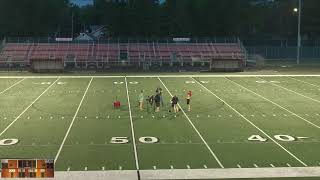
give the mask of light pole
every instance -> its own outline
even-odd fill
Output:
[[[72,16],[71,23],[72,27],[71,34],[72,41],[73,40],[74,30],[74,14],[72,11]]]
[[[300,64],[300,60],[301,44],[301,21],[302,5],[302,0],[299,0],[299,6],[298,10],[296,7],[294,10],[296,12],[298,12],[298,27],[297,42],[297,64]]]

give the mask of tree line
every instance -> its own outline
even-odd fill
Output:
[[[296,37],[297,31],[297,13],[292,10],[298,5],[298,0],[274,0],[274,2],[263,4],[254,3],[256,0],[166,0],[165,3],[159,4],[154,0],[127,0],[126,2],[114,0],[94,0],[93,5],[79,7],[73,4],[68,0],[0,0],[0,37],[9,36],[59,36],[70,37],[73,28],[74,35],[87,30],[90,25],[106,25],[109,36],[125,37],[205,37],[234,36],[244,38],[292,38]],[[303,0],[302,27],[302,31],[303,37],[310,38],[316,38],[320,36],[320,11],[316,8],[320,7],[320,0]]]

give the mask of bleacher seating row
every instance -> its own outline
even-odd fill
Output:
[[[181,61],[185,62],[192,61],[201,61],[213,59],[238,59],[242,60],[245,59],[245,53],[238,43],[125,43],[103,44],[95,44],[51,43],[6,43],[0,55],[0,62],[7,61],[13,62],[16,61],[22,62],[20,61],[28,62],[32,59],[62,59],[66,61],[72,60],[82,62],[94,61],[109,62],[117,62],[124,59],[130,62],[153,61],[162,61],[166,62],[177,61]]]

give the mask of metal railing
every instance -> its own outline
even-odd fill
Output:
[[[267,59],[295,59],[296,57],[296,47],[246,47],[247,50],[249,54],[253,55],[256,54],[260,55],[264,58]],[[320,62],[320,47],[301,47],[301,59],[319,59]]]
[[[55,39],[46,37],[47,38],[10,38],[5,39],[6,44],[28,47],[27,53],[24,58],[7,57],[0,62],[0,67],[19,68],[28,67],[33,56],[36,51],[46,53],[44,56],[49,59],[62,56],[65,61],[66,65],[81,67],[84,66],[86,67],[92,65],[103,67],[113,65],[129,65],[138,64],[143,66],[147,64],[148,66],[157,65],[184,66],[182,65],[193,66],[196,64],[206,64],[212,59],[224,58],[223,53],[218,50],[215,46],[215,44],[221,45],[226,44],[227,47],[229,44],[238,45],[243,51],[244,49],[239,38],[193,38],[188,41],[183,41],[179,42],[175,41],[171,38],[161,39],[143,39],[131,38],[126,39],[116,38],[100,39],[97,41],[83,41],[63,42],[55,41]],[[203,46],[208,46],[203,48],[212,51],[206,54],[200,51],[198,55],[195,55],[195,50],[193,49],[200,48]],[[128,50],[133,46],[138,49],[138,56],[129,56],[132,51]],[[230,53],[230,55],[225,58],[238,59],[242,56],[238,53]],[[82,47],[81,53],[77,52],[80,50],[69,50],[74,47]],[[126,52],[127,58],[122,59],[122,54]],[[166,56],[163,49],[167,49],[169,53]],[[49,47],[48,50],[39,46]],[[16,53],[21,53],[17,47]],[[105,51],[99,50],[104,46]],[[61,50],[62,45],[65,49]],[[174,51],[169,48],[174,48]]]

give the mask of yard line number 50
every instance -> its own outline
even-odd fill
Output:
[[[159,142],[159,139],[155,137],[147,136],[145,137],[141,137],[139,138],[139,142],[146,144],[153,144]],[[129,143],[128,137],[112,137],[110,143],[113,144],[124,144]]]
[[[138,141],[144,144],[151,144],[158,143],[159,141],[159,139],[155,137],[149,136],[144,136],[146,137],[141,137],[137,140],[140,140]],[[110,141],[111,144],[125,144],[129,143],[129,141],[128,137],[112,137]],[[0,146],[9,146],[17,144],[20,141],[17,139],[3,139],[1,140],[0,141]]]

